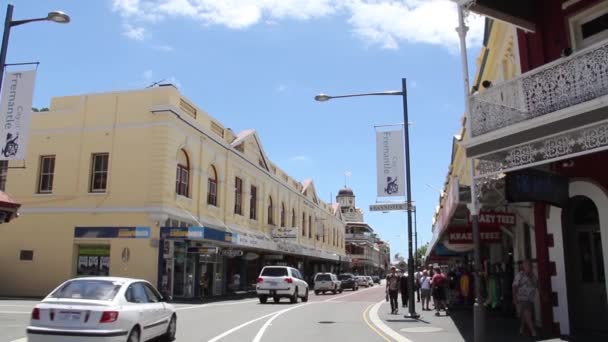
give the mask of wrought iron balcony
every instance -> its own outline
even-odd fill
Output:
[[[471,106],[472,129],[471,136],[476,137],[522,122],[546,115],[608,94],[608,40],[523,74],[514,79],[494,86],[469,98]]]

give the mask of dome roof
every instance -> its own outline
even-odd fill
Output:
[[[338,196],[354,196],[353,190],[349,188],[344,188],[340,190],[339,189]]]

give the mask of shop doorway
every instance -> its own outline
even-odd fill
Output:
[[[175,250],[173,268],[173,296],[180,298],[190,298],[194,297],[195,292],[195,278],[197,255],[187,253],[187,244],[183,242],[175,242]]]
[[[76,277],[93,276],[108,276],[110,273],[110,245],[78,245],[78,256],[76,260],[77,263],[76,268]]]
[[[562,222],[564,222],[564,247],[569,311],[571,334],[576,337],[591,336],[608,336],[608,305],[605,281],[603,252],[598,208],[592,200],[584,196],[576,196],[571,198],[567,206],[563,211]]]

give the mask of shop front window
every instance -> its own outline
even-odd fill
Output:
[[[78,247],[77,272],[76,271],[77,276],[108,276],[110,272],[110,246],[104,245],[94,246],[82,245]]]

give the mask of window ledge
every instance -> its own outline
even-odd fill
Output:
[[[45,192],[41,193],[37,192],[32,195],[38,197],[43,197],[55,195],[54,193],[50,192]]]
[[[182,195],[177,194],[175,195],[176,197],[176,201],[177,199],[187,201],[189,202],[192,202],[192,198]]]
[[[97,191],[95,192],[88,192],[88,195],[97,196],[107,195],[110,194],[106,191],[100,192],[102,191]]]

